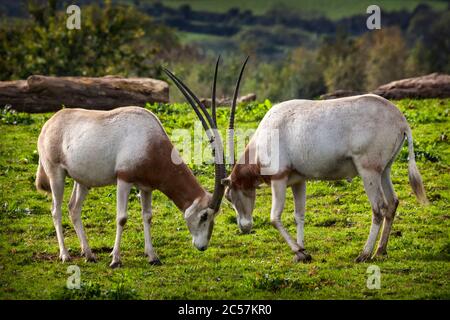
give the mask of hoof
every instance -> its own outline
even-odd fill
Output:
[[[60,254],[59,259],[60,257],[60,259],[63,263],[71,261],[71,256],[67,253],[63,253],[65,254]]]
[[[359,263],[368,261],[369,259],[370,261],[370,254],[365,253],[361,253],[355,260],[355,262]]]
[[[162,265],[161,261],[157,258],[151,260],[149,260],[149,264],[154,266],[158,266]]]
[[[97,262],[97,259],[95,255],[93,254],[89,255],[85,257],[86,262],[90,262],[95,263]]]
[[[378,249],[376,252],[375,256],[382,257],[387,257],[387,251],[384,249]]]
[[[297,252],[296,252],[294,256],[293,261],[297,263],[300,262],[307,263],[312,261],[312,258],[310,254],[305,250],[301,250]]]
[[[96,257],[91,251],[85,252],[82,251],[81,254],[81,256],[85,257],[85,261],[88,262],[97,262],[97,258]]]
[[[122,265],[121,261],[114,261],[112,262],[111,262],[110,266],[113,270],[114,269],[121,267]]]

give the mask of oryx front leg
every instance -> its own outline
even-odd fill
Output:
[[[309,261],[312,259],[311,255],[306,252],[304,244],[304,224],[306,201],[306,183],[307,182],[303,181],[299,183],[292,186],[293,195],[294,199],[295,211],[295,220],[297,228],[297,243],[301,249],[296,253],[295,260],[298,261]]]
[[[127,221],[127,209],[128,199],[129,193],[133,185],[121,180],[117,180],[117,202],[116,231],[116,235],[115,242],[113,250],[111,254],[113,258],[110,267],[113,268],[119,267],[121,265],[120,254],[120,243],[123,229]]]
[[[151,230],[152,210],[151,206],[152,198],[152,192],[140,190],[140,194],[142,210],[142,214],[144,229],[145,253],[148,258],[149,263],[153,265],[162,265],[159,259],[155,253],[152,245],[151,236]]]
[[[76,182],[75,182],[71,198],[69,202],[69,214],[77,235],[79,239],[81,247],[81,254],[85,257],[87,261],[94,262],[96,261],[96,257],[92,252],[89,246],[86,235],[84,231],[81,219],[81,215],[82,205],[85,198],[88,192],[88,188]]]
[[[272,196],[271,223],[280,233],[288,244],[293,252],[297,254],[301,249],[297,242],[293,239],[285,228],[282,224],[281,220],[281,216],[284,208],[286,192],[287,182],[287,178],[283,179],[277,180],[271,180]]]
[[[360,255],[356,258],[356,262],[363,262],[371,258],[372,253],[380,230],[381,224],[383,220],[383,216],[382,212],[387,208],[387,204],[384,195],[381,182],[381,174],[377,172],[371,171],[364,171],[360,173],[363,180],[365,189],[371,204],[372,210],[372,222],[370,232],[366,243],[363,250]]]

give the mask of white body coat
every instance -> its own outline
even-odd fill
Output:
[[[79,183],[89,188],[115,184],[117,172],[122,171],[133,170],[147,155],[141,151],[146,149],[148,141],[166,139],[168,138],[158,119],[152,114],[138,107],[133,112],[129,111],[126,115],[107,118],[100,122],[95,118],[89,116],[95,112],[102,116],[102,111],[90,111],[87,117],[79,116],[78,120],[71,116],[71,121],[65,122],[62,132],[62,147],[66,156],[66,162],[60,166]],[[39,146],[45,150],[45,142]],[[157,153],[158,149],[153,151]]]
[[[253,209],[255,197],[254,188],[263,182],[270,183],[272,190],[272,199],[271,222],[280,232],[296,255],[296,260],[309,260],[310,256],[305,252],[303,235],[307,180],[329,180],[350,179],[357,175],[361,176],[372,207],[373,215],[371,231],[366,246],[357,261],[365,261],[370,257],[382,223],[384,218],[384,229],[377,253],[384,254],[398,201],[390,180],[390,168],[401,148],[406,136],[409,146],[409,164],[410,182],[420,201],[427,202],[421,179],[414,160],[411,131],[405,118],[395,106],[387,100],[375,95],[364,95],[338,99],[320,101],[304,100],[290,100],[273,106],[263,118],[249,144],[244,155],[235,167],[229,178],[226,196],[233,204],[238,214],[238,220],[241,230],[249,232],[252,224],[251,213]],[[287,186],[292,186],[295,203],[295,215],[297,226],[297,241],[293,240],[281,223],[281,214],[283,210]],[[267,134],[276,131],[279,138],[279,152],[269,156],[270,162],[277,164],[275,171],[268,175],[262,173],[264,168],[270,164],[266,162]]]
[[[366,168],[371,166],[376,170],[382,170],[377,165],[389,162],[402,144],[406,133],[409,129],[406,119],[396,107],[375,96],[367,96],[362,97],[354,97],[336,100],[315,101],[307,100],[292,100],[281,103],[275,106],[268,112],[259,125],[252,142],[258,145],[259,141],[265,141],[259,136],[261,131],[265,136],[269,130],[278,130],[279,140],[279,174],[285,171],[291,171],[291,179],[298,175],[306,179],[334,180],[353,177],[358,174],[356,166],[360,162],[354,160],[358,159]],[[256,153],[256,163],[264,156]]]
[[[117,231],[112,256],[111,268],[120,266],[120,244],[123,228],[127,220],[127,205],[129,192],[134,184],[140,189],[145,242],[145,252],[152,264],[160,264],[151,243],[150,226],[152,217],[151,202],[152,191],[156,189],[161,191],[174,201],[178,208],[185,213],[185,218],[195,246],[201,250],[205,250],[210,239],[214,222],[214,213],[208,206],[212,196],[202,188],[184,162],[173,163],[173,155],[178,155],[157,117],[149,111],[139,107],[125,107],[107,111],[99,111],[79,109],[62,109],[44,124],[38,140],[39,163],[36,180],[37,189],[52,193],[52,214],[60,250],[60,258],[64,261],[71,259],[65,247],[61,219],[65,177],[69,176],[75,180],[73,191],[69,204],[69,213],[80,241],[83,255],[90,261],[95,261],[95,257],[90,248],[81,221],[81,207],[89,188],[117,184]]]

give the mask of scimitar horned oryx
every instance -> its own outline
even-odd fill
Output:
[[[208,193],[199,183],[191,171],[178,154],[157,117],[148,110],[138,107],[123,107],[108,111],[99,111],[79,109],[64,109],[59,111],[44,124],[38,140],[39,162],[36,179],[36,188],[52,194],[52,215],[59,246],[61,261],[69,261],[70,257],[64,243],[62,220],[62,206],[65,176],[69,176],[75,180],[69,207],[69,213],[81,245],[82,254],[89,261],[95,261],[96,257],[89,246],[81,221],[81,210],[82,204],[90,188],[117,184],[117,203],[116,234],[110,267],[121,266],[120,251],[120,243],[123,230],[127,220],[127,207],[129,192],[134,185],[140,190],[145,243],[145,252],[151,264],[161,264],[152,246],[150,230],[152,215],[152,190],[159,190],[169,197],[183,213],[195,247],[200,250],[206,249],[212,234],[215,216],[219,210],[224,191],[221,181],[226,175],[222,141],[217,129],[215,103],[212,107],[212,118],[194,94],[174,75],[167,70],[169,75],[184,94],[200,119],[212,143],[215,162],[215,184],[213,194]],[[214,102],[219,59],[216,65],[212,94]],[[239,90],[239,84],[245,65],[243,64],[235,91]],[[234,122],[234,111],[230,117],[230,123]]]
[[[224,195],[232,204],[237,214],[237,221],[242,232],[249,232],[252,227],[252,213],[255,202],[255,188],[264,182],[270,185],[272,193],[271,223],[280,233],[294,253],[294,261],[309,261],[312,257],[305,251],[304,240],[304,225],[306,194],[306,180],[329,180],[350,179],[357,175],[361,177],[372,208],[372,223],[369,235],[363,250],[355,261],[361,262],[370,259],[382,224],[383,228],[376,255],[385,255],[388,241],[398,202],[390,177],[391,167],[406,138],[409,150],[409,180],[413,191],[421,203],[427,203],[421,176],[416,166],[411,129],[402,113],[391,102],[377,95],[363,95],[323,101],[297,100],[286,101],[272,107],[262,120],[240,159],[224,182],[228,186]],[[295,207],[295,220],[297,227],[297,240],[293,239],[280,221],[285,202],[286,190],[289,185],[292,189]],[[270,144],[268,138],[275,140],[277,148],[266,150]]]

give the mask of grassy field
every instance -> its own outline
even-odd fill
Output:
[[[426,207],[419,206],[409,187],[407,175],[406,146],[393,167],[393,182],[400,201],[388,249],[389,257],[359,264],[353,262],[365,243],[371,220],[370,206],[359,178],[351,182],[312,182],[308,184],[305,235],[306,247],[314,258],[310,264],[297,264],[292,261],[293,256],[279,234],[269,223],[270,190],[266,188],[258,190],[253,233],[246,235],[239,234],[233,210],[228,203],[224,203],[216,224],[209,249],[202,253],[191,246],[191,238],[181,214],[172,202],[159,192],[154,193],[153,243],[163,266],[150,266],[143,254],[144,242],[139,202],[135,189],[131,195],[128,220],[122,240],[122,268],[112,270],[108,266],[115,233],[115,187],[92,189],[84,205],[82,218],[91,246],[99,261],[87,264],[79,254],[79,243],[68,217],[67,204],[73,182],[67,178],[63,214],[66,243],[74,260],[66,265],[57,260],[58,248],[50,211],[50,198],[35,191],[34,183],[37,164],[36,141],[41,127],[52,114],[22,115],[3,113],[0,125],[0,299],[299,299],[450,299],[450,177],[449,118],[450,100],[404,100],[395,102],[405,114],[413,130],[418,163],[431,205]],[[191,128],[195,116],[187,105],[149,106],[160,118],[170,135],[174,128]],[[240,107],[236,121],[239,128],[254,128],[271,104],[267,102]],[[66,290],[67,269],[70,264],[80,266],[82,287],[78,290]],[[381,272],[381,290],[371,290],[366,287],[368,266],[377,265]],[[202,184],[211,190],[213,183],[212,166],[191,166]],[[290,231],[294,235],[292,194],[290,190],[283,218]],[[219,125],[225,126],[229,110],[219,109]]]
[[[368,6],[374,4],[374,2],[369,0],[297,0],[249,0],[245,1],[237,0],[229,0],[225,1],[221,0],[212,1],[204,0],[165,0],[164,4],[177,8],[184,4],[189,4],[192,9],[215,12],[225,12],[234,7],[238,7],[241,11],[250,10],[256,14],[262,14],[271,9],[282,5],[303,14],[306,17],[312,14],[322,15],[334,20],[358,14],[366,14],[366,10]],[[415,0],[378,0],[376,3],[383,10],[390,11],[403,10],[412,11],[419,3],[425,3],[425,1]],[[436,9],[445,9],[447,4],[443,1],[426,1],[426,3]]]

